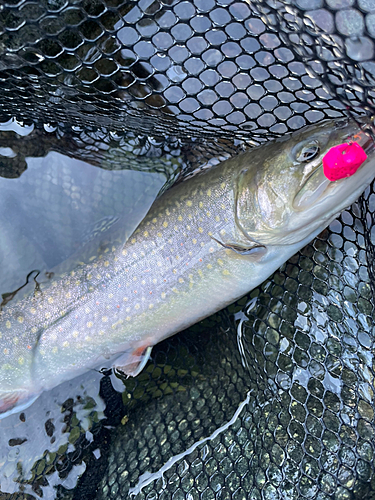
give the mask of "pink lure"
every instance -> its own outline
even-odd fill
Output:
[[[323,158],[323,170],[324,174],[328,180],[333,181],[352,176],[354,174],[367,158],[367,156],[363,148],[356,142],[352,142],[348,143],[344,143],[331,148]]]

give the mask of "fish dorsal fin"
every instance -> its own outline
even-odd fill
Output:
[[[223,247],[230,250],[240,255],[250,255],[254,257],[260,258],[264,255],[266,251],[266,247],[256,242],[252,242],[250,241],[245,244],[232,243],[228,242],[222,242],[215,238],[211,236],[211,238]]]

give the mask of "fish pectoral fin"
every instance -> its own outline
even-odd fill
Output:
[[[115,372],[123,376],[129,377],[130,376],[134,377],[138,375],[143,369],[146,365],[149,359],[152,350],[152,346],[143,347],[143,346],[138,348],[133,351],[124,353],[123,355],[116,359],[115,363],[113,364],[113,368]]]
[[[238,254],[243,255],[251,255],[259,258],[263,256],[266,250],[266,246],[254,242],[247,245],[238,244],[232,243],[226,243],[222,242],[211,236],[212,239],[225,248],[233,251]]]
[[[20,389],[21,390],[9,391],[0,391],[0,419],[4,418],[12,414],[17,413],[25,409],[31,405],[39,396],[39,394],[35,395],[35,394],[30,395],[26,390]]]

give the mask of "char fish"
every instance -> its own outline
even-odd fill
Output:
[[[350,120],[326,121],[227,160],[207,171],[173,187],[156,200],[145,218],[126,243],[103,248],[89,262],[54,280],[51,284],[16,303],[9,302],[0,314],[0,410],[2,417],[28,407],[41,393],[92,368],[110,366],[127,375],[137,375],[145,365],[153,345],[226,306],[260,284],[289,258],[318,234],[346,207],[354,202],[375,177],[375,151],[372,141],[362,128],[371,124],[364,119],[362,127]],[[353,176],[330,183],[323,175],[322,158],[331,147],[352,140],[361,142],[369,157]]]

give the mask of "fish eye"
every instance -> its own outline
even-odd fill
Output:
[[[297,161],[303,163],[308,163],[318,155],[320,151],[319,145],[316,143],[312,143],[310,144],[304,145],[301,150],[297,153],[296,158]]]

